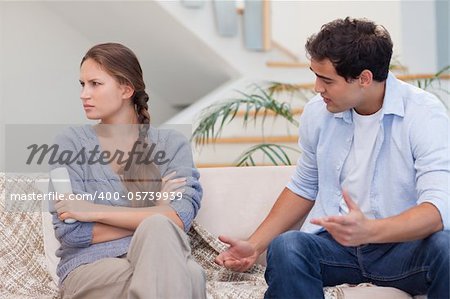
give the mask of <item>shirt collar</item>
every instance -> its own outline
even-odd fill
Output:
[[[404,104],[402,100],[401,92],[400,87],[402,83],[397,79],[393,73],[389,72],[386,82],[384,100],[383,98],[382,114],[381,119],[387,114],[394,114],[403,117],[404,115]],[[333,114],[335,118],[341,118],[347,123],[352,124],[352,116],[351,109],[341,112]]]
[[[383,102],[383,115],[389,114],[393,114],[402,117],[404,116],[405,110],[404,103],[402,99],[401,88],[402,82],[395,77],[396,76],[389,71],[388,78],[386,84],[385,94]]]

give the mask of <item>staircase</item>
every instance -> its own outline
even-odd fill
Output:
[[[233,69],[238,72],[233,79],[245,77],[250,78],[258,78],[266,80],[281,82],[288,82],[309,81],[312,77],[306,63],[303,63],[303,68],[284,68],[274,67],[278,62],[289,63],[299,63],[297,54],[291,52],[279,42],[273,40],[270,29],[271,21],[271,7],[274,3],[268,0],[248,1],[219,0],[215,1],[166,1],[162,0],[157,2],[168,13],[218,55]]]
[[[169,124],[193,124],[194,128],[198,125],[199,111],[215,103],[241,96],[237,91],[248,92],[254,88],[254,84],[267,87],[271,81],[294,84],[303,88],[307,93],[296,94],[281,92],[276,95],[277,101],[290,103],[294,117],[298,121],[303,105],[313,94],[312,90],[313,75],[309,70],[309,65],[299,59],[298,55],[289,50],[270,36],[270,8],[269,1],[240,1],[241,5],[236,5],[237,1],[196,1],[184,0],[179,3],[171,1],[163,1],[159,3],[164,8],[226,61],[233,69],[237,70],[238,75],[223,84],[211,93],[189,106],[177,115],[165,122]],[[293,124],[281,117],[269,113],[263,118],[264,110],[260,111],[258,117],[244,125],[244,110],[238,111],[232,121],[226,120],[223,130],[213,143],[199,144],[199,140],[192,140],[194,157],[197,167],[233,166],[239,163],[239,157],[249,149],[263,143],[284,147],[284,153],[266,148],[255,152],[246,162],[253,165],[264,165],[283,164],[282,159],[293,165],[299,157],[298,144],[298,124]],[[405,77],[405,80],[414,81],[414,77]],[[405,69],[399,68],[396,72],[405,72]],[[417,75],[422,79],[430,75]],[[394,5],[394,11],[400,8]],[[248,34],[252,29],[254,34]],[[219,125],[215,126],[216,133]]]
[[[189,106],[174,117],[165,122],[165,124],[191,124],[195,126],[201,110],[219,101],[240,97],[239,91],[247,92],[253,89],[255,85],[262,86],[269,85],[272,81],[290,83],[301,81],[310,81],[312,77],[307,64],[299,61],[297,56],[272,39],[270,32],[270,1],[184,1],[180,3],[171,1],[159,1],[162,7],[212,49],[234,68],[238,71],[239,75],[220,86],[211,93]],[[247,149],[261,143],[271,143],[296,149],[298,127],[281,118],[269,113],[263,122],[260,116],[249,122],[247,126],[243,125],[244,113],[238,113],[233,121],[226,125],[220,137],[215,140],[214,144],[199,145],[193,140],[194,159],[197,165],[203,167],[236,165],[236,159]],[[298,118],[302,107],[306,100],[305,96],[298,98],[294,95],[278,93],[276,99],[289,103],[296,111],[294,118]],[[273,164],[260,151],[252,157],[258,165]],[[286,150],[290,160],[295,162],[298,157],[298,152]],[[294,63],[296,67],[290,67],[289,63]]]
[[[254,165],[258,166],[271,165],[295,164],[300,154],[298,147],[298,128],[299,124],[293,124],[281,116],[277,116],[269,111],[264,118],[264,110],[262,109],[253,120],[255,110],[251,110],[250,117],[245,126],[245,110],[238,111],[232,121],[226,121],[222,132],[216,140],[211,139],[205,144],[198,138],[193,140],[193,146],[194,159],[198,167],[214,167]],[[438,81],[429,81],[435,74],[396,75],[398,78],[425,89],[438,97],[447,109],[450,116],[450,75],[448,71],[440,76]],[[309,98],[313,96],[312,92],[306,93],[299,93],[279,92],[274,95],[281,102],[285,102],[291,104],[291,111],[297,121],[303,110],[303,106]],[[284,154],[277,150],[256,150],[251,159],[246,158],[246,164],[241,160],[245,158],[244,152],[261,143],[284,147]],[[312,84],[303,84],[299,86],[312,88]],[[215,125],[215,131],[219,130],[219,125]],[[200,121],[194,122],[198,127]],[[217,124],[221,124],[220,118]]]

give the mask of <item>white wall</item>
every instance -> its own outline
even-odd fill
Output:
[[[4,55],[3,50],[3,22],[4,18],[3,14],[4,10],[3,7],[3,3],[0,2],[0,173],[4,168],[5,163],[4,158],[5,146],[4,142],[5,136],[4,129],[5,131],[4,124],[4,117],[5,111],[3,103],[3,87],[4,77],[3,73],[4,67],[3,63],[4,59],[3,60]]]
[[[1,13],[1,69],[3,75],[1,79],[2,90],[1,97],[1,123],[6,124],[34,124],[81,123],[85,122],[85,117],[79,98],[78,69],[80,58],[90,44],[88,40],[69,27],[61,20],[38,3],[20,3],[2,2],[0,7]],[[0,150],[0,169],[3,169],[4,146]],[[0,139],[3,146],[4,135]]]
[[[401,20],[400,3],[397,1],[294,1],[280,1],[274,0],[272,4],[273,35],[274,39],[287,47],[300,56],[304,60],[306,60],[304,46],[308,37],[319,31],[322,25],[338,18],[344,18],[348,16],[356,18],[367,18],[385,26],[389,31],[394,42],[395,53],[401,51]]]
[[[5,75],[3,83],[4,92],[3,96],[5,113],[4,119],[5,123],[61,123],[79,122],[84,119],[78,98],[79,89],[78,78],[78,69],[80,58],[89,44],[88,40],[78,34],[49,12],[38,3],[8,3],[2,3],[3,23],[2,39],[3,43],[2,52],[3,68]]]
[[[0,2],[0,125],[0,172],[4,167],[4,124],[77,124],[90,122],[86,118],[79,97],[80,87],[78,82],[79,76],[79,64],[82,57],[85,53],[94,43],[75,28],[69,24],[58,14],[49,9],[44,2]],[[177,112],[167,101],[151,90],[150,109],[157,112],[152,115],[152,119],[155,124],[159,124],[169,117]]]
[[[435,4],[433,0],[415,1],[401,1],[397,0],[383,1],[364,0],[356,1],[286,1],[272,0],[272,13],[273,39],[285,46],[299,56],[302,60],[306,60],[305,56],[304,45],[308,37],[312,34],[317,33],[322,25],[334,19],[349,16],[357,18],[364,17],[384,26],[389,31],[394,44],[394,55],[403,65],[408,66],[410,73],[435,72],[437,67],[436,60],[436,39]]]
[[[3,89],[3,111],[5,111],[3,119],[6,123],[85,123],[86,119],[79,98],[80,87],[78,82],[79,76],[79,65],[81,58],[93,43],[83,35],[67,24],[57,15],[53,13],[40,3],[20,2],[16,3],[2,3],[3,26],[2,35],[2,70],[5,75],[2,81]],[[158,112],[154,119],[160,122],[175,111],[157,95],[153,91],[151,104]]]

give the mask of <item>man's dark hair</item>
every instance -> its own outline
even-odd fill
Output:
[[[309,37],[305,46],[309,58],[320,61],[325,59],[329,59],[335,67],[337,74],[343,77],[348,81],[351,79],[356,79],[364,69],[370,70],[373,74],[374,80],[381,82],[387,79],[393,44],[388,32],[384,27],[366,19],[353,19],[348,17],[344,19],[337,19],[322,26],[320,32]]]

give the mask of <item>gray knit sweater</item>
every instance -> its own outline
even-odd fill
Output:
[[[185,230],[188,231],[194,218],[199,210],[202,193],[202,189],[199,183],[199,173],[194,167],[191,150],[188,140],[181,134],[172,130],[158,129],[151,127],[149,131],[150,142],[157,144],[154,153],[158,151],[164,151],[169,161],[158,166],[162,177],[176,170],[176,177],[186,177],[187,181],[182,199],[172,201],[171,205],[183,222]],[[59,285],[61,286],[67,275],[78,266],[94,262],[100,259],[110,257],[116,257],[127,253],[130,242],[131,236],[107,242],[92,244],[92,236],[93,222],[76,222],[72,224],[67,224],[59,220],[53,211],[53,223],[56,237],[61,243],[60,248],[56,251],[56,255],[61,258],[57,268],[57,274],[60,278]],[[94,200],[95,204],[99,204],[123,206],[130,206],[131,202],[127,198],[125,189],[119,177],[109,165],[81,163],[72,163],[63,165],[68,169],[74,194],[90,193],[98,195]],[[58,152],[66,150],[77,153],[84,152],[85,155],[99,145],[99,141],[92,126],[86,124],[85,126],[68,128],[55,139],[59,147]],[[102,194],[117,192],[122,196],[117,200],[107,200],[97,198]],[[55,164],[50,166],[50,170],[61,166],[61,165]],[[86,156],[84,161],[88,160]]]

